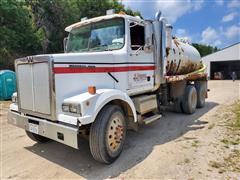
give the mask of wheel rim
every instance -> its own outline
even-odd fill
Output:
[[[122,118],[116,117],[112,118],[112,119],[109,124],[107,136],[107,142],[110,150],[113,152],[117,151],[120,147],[122,142],[122,138],[124,133],[123,128],[123,123],[121,119]]]

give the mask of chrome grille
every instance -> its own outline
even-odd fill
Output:
[[[53,90],[53,85],[52,64],[50,58],[46,56],[42,57],[36,57],[32,57],[24,58],[16,60],[17,85],[18,89],[19,107],[20,111],[24,113],[54,120],[55,118],[55,108],[54,104],[55,100],[53,96],[54,95]]]

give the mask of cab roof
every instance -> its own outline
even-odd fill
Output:
[[[79,27],[83,25],[89,24],[93,22],[97,22],[103,20],[111,19],[119,17],[127,19],[130,19],[134,21],[140,21],[140,22],[144,20],[138,17],[134,17],[129,15],[115,14],[111,14],[113,15],[109,15],[101,16],[89,19],[84,20],[73,24],[65,28],[65,31],[69,32],[73,29]]]

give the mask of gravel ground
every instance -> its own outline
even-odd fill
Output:
[[[187,115],[170,112],[165,112],[163,118],[147,126],[142,126],[138,132],[129,131],[127,135],[127,139],[124,150],[118,160],[110,165],[103,165],[93,160],[86,140],[81,140],[81,146],[80,151],[53,141],[45,144],[38,144],[31,140],[25,135],[25,131],[11,125],[7,124],[6,113],[9,102],[0,102],[0,128],[1,140],[0,147],[1,159],[0,170],[2,179],[74,179],[78,178],[97,179],[113,178],[130,179],[150,179],[164,179],[168,178],[183,179],[236,179],[240,177],[240,173],[227,171],[221,172],[211,164],[211,162],[220,161],[231,152],[232,148],[239,148],[239,146],[224,148],[224,144],[221,141],[227,132],[224,124],[227,118],[224,114],[233,103],[240,99],[240,81],[209,81],[209,96],[205,107],[197,110],[195,114],[191,115]]]

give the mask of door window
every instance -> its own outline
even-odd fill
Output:
[[[144,45],[144,26],[139,25],[133,22],[131,23],[130,24],[130,29],[131,45],[131,49],[134,50],[138,50],[140,47],[140,50],[142,50]]]

